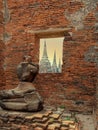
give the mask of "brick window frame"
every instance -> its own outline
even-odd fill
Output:
[[[45,38],[57,38],[64,37],[64,41],[65,39],[65,37],[70,34],[68,33],[73,29],[71,28],[66,28],[62,27],[64,28],[55,28],[41,29],[29,30],[28,32],[34,35],[35,39],[35,43],[38,43],[38,47],[41,47],[39,46],[40,44],[40,39]],[[38,53],[39,55],[39,50]],[[39,58],[38,61],[39,63]]]

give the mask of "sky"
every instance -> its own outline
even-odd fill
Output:
[[[61,63],[62,65],[62,59],[63,47],[63,43],[64,37],[60,37],[62,38],[50,38],[40,39],[40,60],[41,60],[43,53],[44,41],[46,41],[47,50],[48,58],[51,63],[53,62],[54,53],[56,50],[56,55],[57,63],[58,65],[59,59],[60,57]]]

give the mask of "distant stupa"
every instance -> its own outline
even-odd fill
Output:
[[[62,67],[60,57],[59,60],[58,69],[58,73],[61,73],[62,71]]]
[[[57,64],[56,50],[55,52],[54,50],[53,60],[52,64],[49,60],[47,50],[47,46],[46,41],[44,41],[43,54],[39,63],[39,72],[42,73],[61,73],[62,69],[61,60],[59,57],[59,63]]]
[[[52,73],[57,73],[58,71],[56,59],[56,52],[55,50],[54,55],[52,66]]]
[[[52,72],[51,69],[51,64],[48,58],[47,51],[46,41],[44,41],[44,44],[43,55],[41,59],[39,64],[40,64],[39,72],[42,73],[51,73]]]

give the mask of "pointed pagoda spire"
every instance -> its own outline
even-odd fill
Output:
[[[46,41],[44,41],[44,46],[43,53],[43,57],[48,58],[47,51]]]
[[[59,64],[58,65],[60,69],[61,66],[61,59],[59,57]]]
[[[54,53],[53,64],[56,64],[56,50]]]
[[[58,68],[58,72],[61,72],[62,67],[61,63],[61,59],[59,58]]]
[[[54,54],[52,67],[52,72],[54,72],[54,73],[58,71],[57,69],[56,56],[56,52],[55,50]]]
[[[39,72],[42,73],[51,73],[52,72],[51,68],[51,64],[48,58],[47,50],[46,41],[44,41],[43,54],[41,59],[40,62]]]

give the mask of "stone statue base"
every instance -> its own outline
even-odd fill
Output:
[[[32,83],[28,82],[20,82],[18,86],[15,89],[7,90],[0,91],[0,99],[1,97],[0,106],[4,109],[14,110],[23,111],[34,111],[32,112],[38,111],[43,109],[43,101],[41,97],[37,91],[36,90]]]

